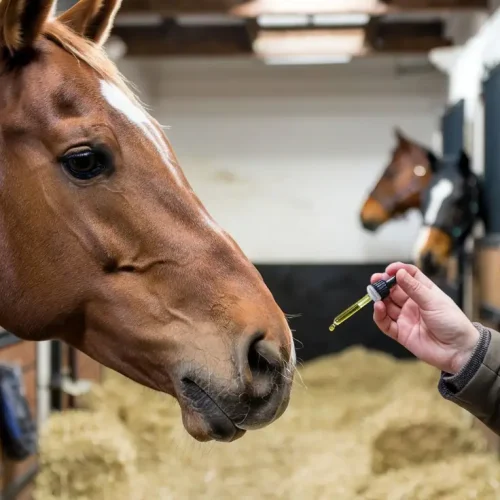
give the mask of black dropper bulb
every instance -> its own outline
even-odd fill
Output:
[[[381,300],[388,298],[390,294],[390,290],[397,284],[396,277],[394,276],[386,280],[380,280],[371,285],[375,290],[381,298]]]

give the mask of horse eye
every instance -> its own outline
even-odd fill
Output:
[[[414,169],[414,174],[419,177],[423,177],[426,175],[427,171],[425,167],[421,165],[417,165]]]
[[[86,150],[84,151],[69,154],[62,158],[61,162],[64,169],[73,177],[79,180],[90,180],[99,176],[111,168],[111,162],[109,156],[97,150]]]

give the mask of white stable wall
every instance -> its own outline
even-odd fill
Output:
[[[404,220],[392,223],[375,235],[364,232],[359,222],[359,211],[365,196],[387,163],[394,144],[393,128],[399,125],[414,139],[431,146],[446,99],[446,78],[437,72],[417,71],[399,75],[394,72],[394,61],[380,59],[338,66],[266,67],[256,61],[128,61],[120,63],[122,70],[141,90],[141,95],[161,123],[171,127],[168,134],[189,181],[216,220],[232,235],[255,263],[347,263],[382,262],[398,259],[409,260],[420,221],[417,212]]]

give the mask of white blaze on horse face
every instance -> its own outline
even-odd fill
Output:
[[[424,226],[420,231],[415,244],[413,254],[414,260],[417,261],[422,251],[425,247],[428,241],[431,227],[435,224],[441,208],[443,204],[452,193],[453,191],[453,183],[447,179],[441,179],[436,185],[431,188],[430,195],[430,202],[424,214]]]
[[[173,175],[179,186],[185,186],[176,167],[171,164],[169,151],[165,139],[160,132],[154,125],[150,116],[136,104],[120,89],[115,85],[101,79],[100,85],[102,94],[106,101],[115,109],[127,117],[128,120],[139,128],[147,139],[153,144],[159,153],[165,165]],[[220,226],[207,214],[202,213],[206,223],[212,229],[222,235],[233,248],[235,247],[234,243],[230,240]]]
[[[154,125],[151,118],[137,105],[117,86],[106,81],[101,80],[101,91],[103,96],[112,107],[127,117],[129,121],[139,127],[145,136],[156,148],[167,168],[171,171],[179,185],[183,185],[182,180],[176,168],[171,164],[169,151],[165,139]]]
[[[424,225],[420,230],[415,243],[413,251],[413,258],[414,262],[418,262],[418,260],[429,238],[430,228]]]
[[[432,226],[436,221],[440,210],[443,204],[453,191],[453,183],[448,179],[441,179],[436,185],[431,188],[430,195],[430,202],[424,214],[424,223],[429,226]]]

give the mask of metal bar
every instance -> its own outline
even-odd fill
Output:
[[[443,143],[443,156],[458,156],[464,148],[464,139],[465,101],[461,100],[448,109],[444,115],[442,121]]]
[[[59,341],[51,341],[51,409],[57,411],[61,411],[63,406],[62,401],[61,379],[62,363],[62,343]]]
[[[52,381],[51,368],[51,341],[42,341],[37,344],[37,416],[38,428],[41,428],[49,417],[51,410],[51,385]]]
[[[500,142],[498,139],[498,131],[500,128],[500,64],[490,71],[489,76],[483,86],[484,98],[485,132],[485,156],[484,189],[485,207],[487,214],[487,225],[486,230],[487,234],[496,234],[500,233]]]
[[[500,233],[496,233],[498,234],[489,234],[480,239],[476,240],[476,244],[478,248],[496,248],[500,247]]]
[[[69,361],[70,377],[73,382],[76,382],[78,379],[78,357],[77,352],[74,348],[70,347],[68,349]],[[75,408],[76,404],[76,398],[70,394],[69,400],[69,404],[70,408]]]
[[[456,302],[460,309],[464,310],[465,290],[465,283],[466,269],[468,260],[465,245],[461,245],[458,250],[457,261],[458,266],[457,279],[457,297]]]
[[[443,156],[449,156],[459,158],[461,153],[464,149],[465,106],[465,102],[463,99],[448,108],[442,118],[441,122],[443,141]],[[458,267],[456,281],[456,294],[455,301],[462,310],[464,309],[465,291],[465,281],[467,261],[467,255],[465,241],[457,250],[456,254]]]

